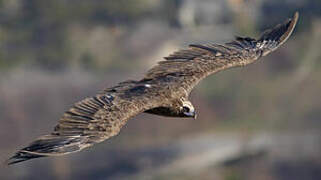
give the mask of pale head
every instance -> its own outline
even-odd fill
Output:
[[[180,116],[183,117],[190,117],[196,119],[197,116],[196,113],[195,109],[191,102],[187,100],[183,100],[182,98],[181,103],[181,105],[179,109],[181,110],[179,110],[180,112]]]

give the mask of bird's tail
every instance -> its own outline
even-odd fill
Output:
[[[87,142],[87,138],[83,136],[60,136],[52,134],[53,135],[49,135],[43,136],[33,142],[28,146],[15,153],[11,158],[6,161],[6,164],[10,165],[13,164],[32,159],[37,158],[51,156],[57,156],[75,152],[79,151],[84,148],[89,146],[91,145]]]

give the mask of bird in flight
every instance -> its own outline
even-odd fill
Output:
[[[177,51],[166,57],[155,66],[149,70],[141,80],[133,80],[122,82],[115,86],[104,90],[93,96],[85,99],[74,104],[69,110],[64,113],[51,134],[45,135],[40,137],[26,147],[15,153],[7,162],[8,165],[36,158],[42,157],[62,155],[79,151],[117,135],[130,118],[144,112],[163,116],[174,117],[196,118],[196,112],[192,104],[188,99],[190,92],[201,80],[210,75],[229,68],[244,66],[252,63],[256,61],[261,57],[266,55],[275,50],[288,39],[293,31],[298,20],[298,12],[296,12],[293,17],[285,22],[265,31],[258,40],[248,37],[237,37],[233,41],[223,44],[192,44],[186,49]]]

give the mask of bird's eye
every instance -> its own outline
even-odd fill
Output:
[[[189,112],[190,111],[189,107],[183,106],[183,111],[185,112]]]

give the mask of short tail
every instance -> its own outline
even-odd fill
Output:
[[[83,136],[65,136],[51,135],[47,135],[41,137],[35,141],[25,148],[24,148],[17,152],[9,159],[5,162],[9,165],[17,163],[36,158],[52,156],[57,156],[75,152],[79,151],[84,148],[90,146],[90,143],[88,143],[87,138]]]

